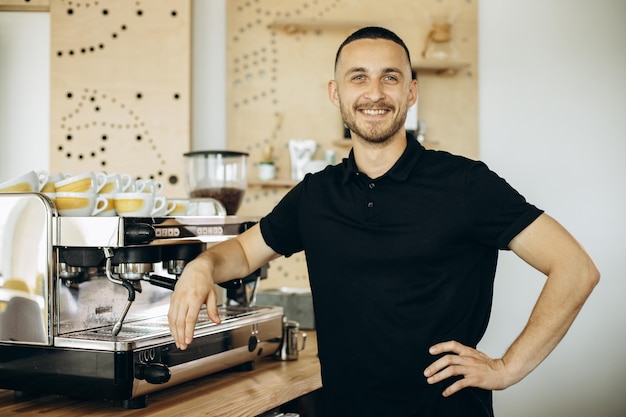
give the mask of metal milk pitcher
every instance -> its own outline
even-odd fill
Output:
[[[284,317],[283,322],[283,338],[280,346],[276,354],[277,359],[286,361],[291,360],[297,360],[299,352],[305,348],[307,335],[305,332],[299,332],[300,326],[299,322],[291,320],[287,320]],[[302,333],[302,342],[300,348],[298,345],[298,337],[299,333]]]

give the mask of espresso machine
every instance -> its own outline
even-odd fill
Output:
[[[256,288],[260,280],[266,277],[266,267],[218,288],[221,323],[216,325],[208,318],[205,308],[200,312],[192,344],[184,351],[177,349],[169,331],[167,315],[171,293],[185,265],[207,247],[237,235],[255,223],[256,219],[233,216],[191,216],[148,218],[116,217],[60,217],[52,201],[40,193],[0,193],[0,388],[14,390],[17,397],[41,394],[58,394],[81,398],[119,400],[124,408],[141,408],[147,405],[148,394],[193,379],[230,368],[251,369],[256,360],[276,353],[282,341],[283,312],[281,307],[260,307],[254,305]]]

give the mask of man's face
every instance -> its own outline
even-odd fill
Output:
[[[417,96],[417,82],[411,78],[411,68],[403,48],[394,42],[380,39],[361,39],[345,45],[338,60],[334,81],[329,82],[329,95],[332,102],[340,108],[344,122],[352,132],[368,142],[381,143],[403,130],[408,108],[415,103]]]

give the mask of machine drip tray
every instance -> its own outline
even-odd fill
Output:
[[[64,347],[119,351],[130,350],[149,345],[168,343],[173,342],[166,315],[150,318],[125,322],[118,336],[112,336],[113,325],[111,325],[63,334],[55,338],[55,346]],[[282,308],[272,307],[229,307],[218,307],[219,313],[222,320],[221,324],[216,324],[209,319],[205,309],[201,310],[195,329],[195,337],[219,333],[248,325],[252,325],[261,321],[268,320],[282,315]]]

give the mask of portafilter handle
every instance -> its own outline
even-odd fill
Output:
[[[162,276],[153,274],[154,275],[147,275],[144,279],[151,284],[156,286],[171,290],[173,291],[177,282],[177,279]]]

